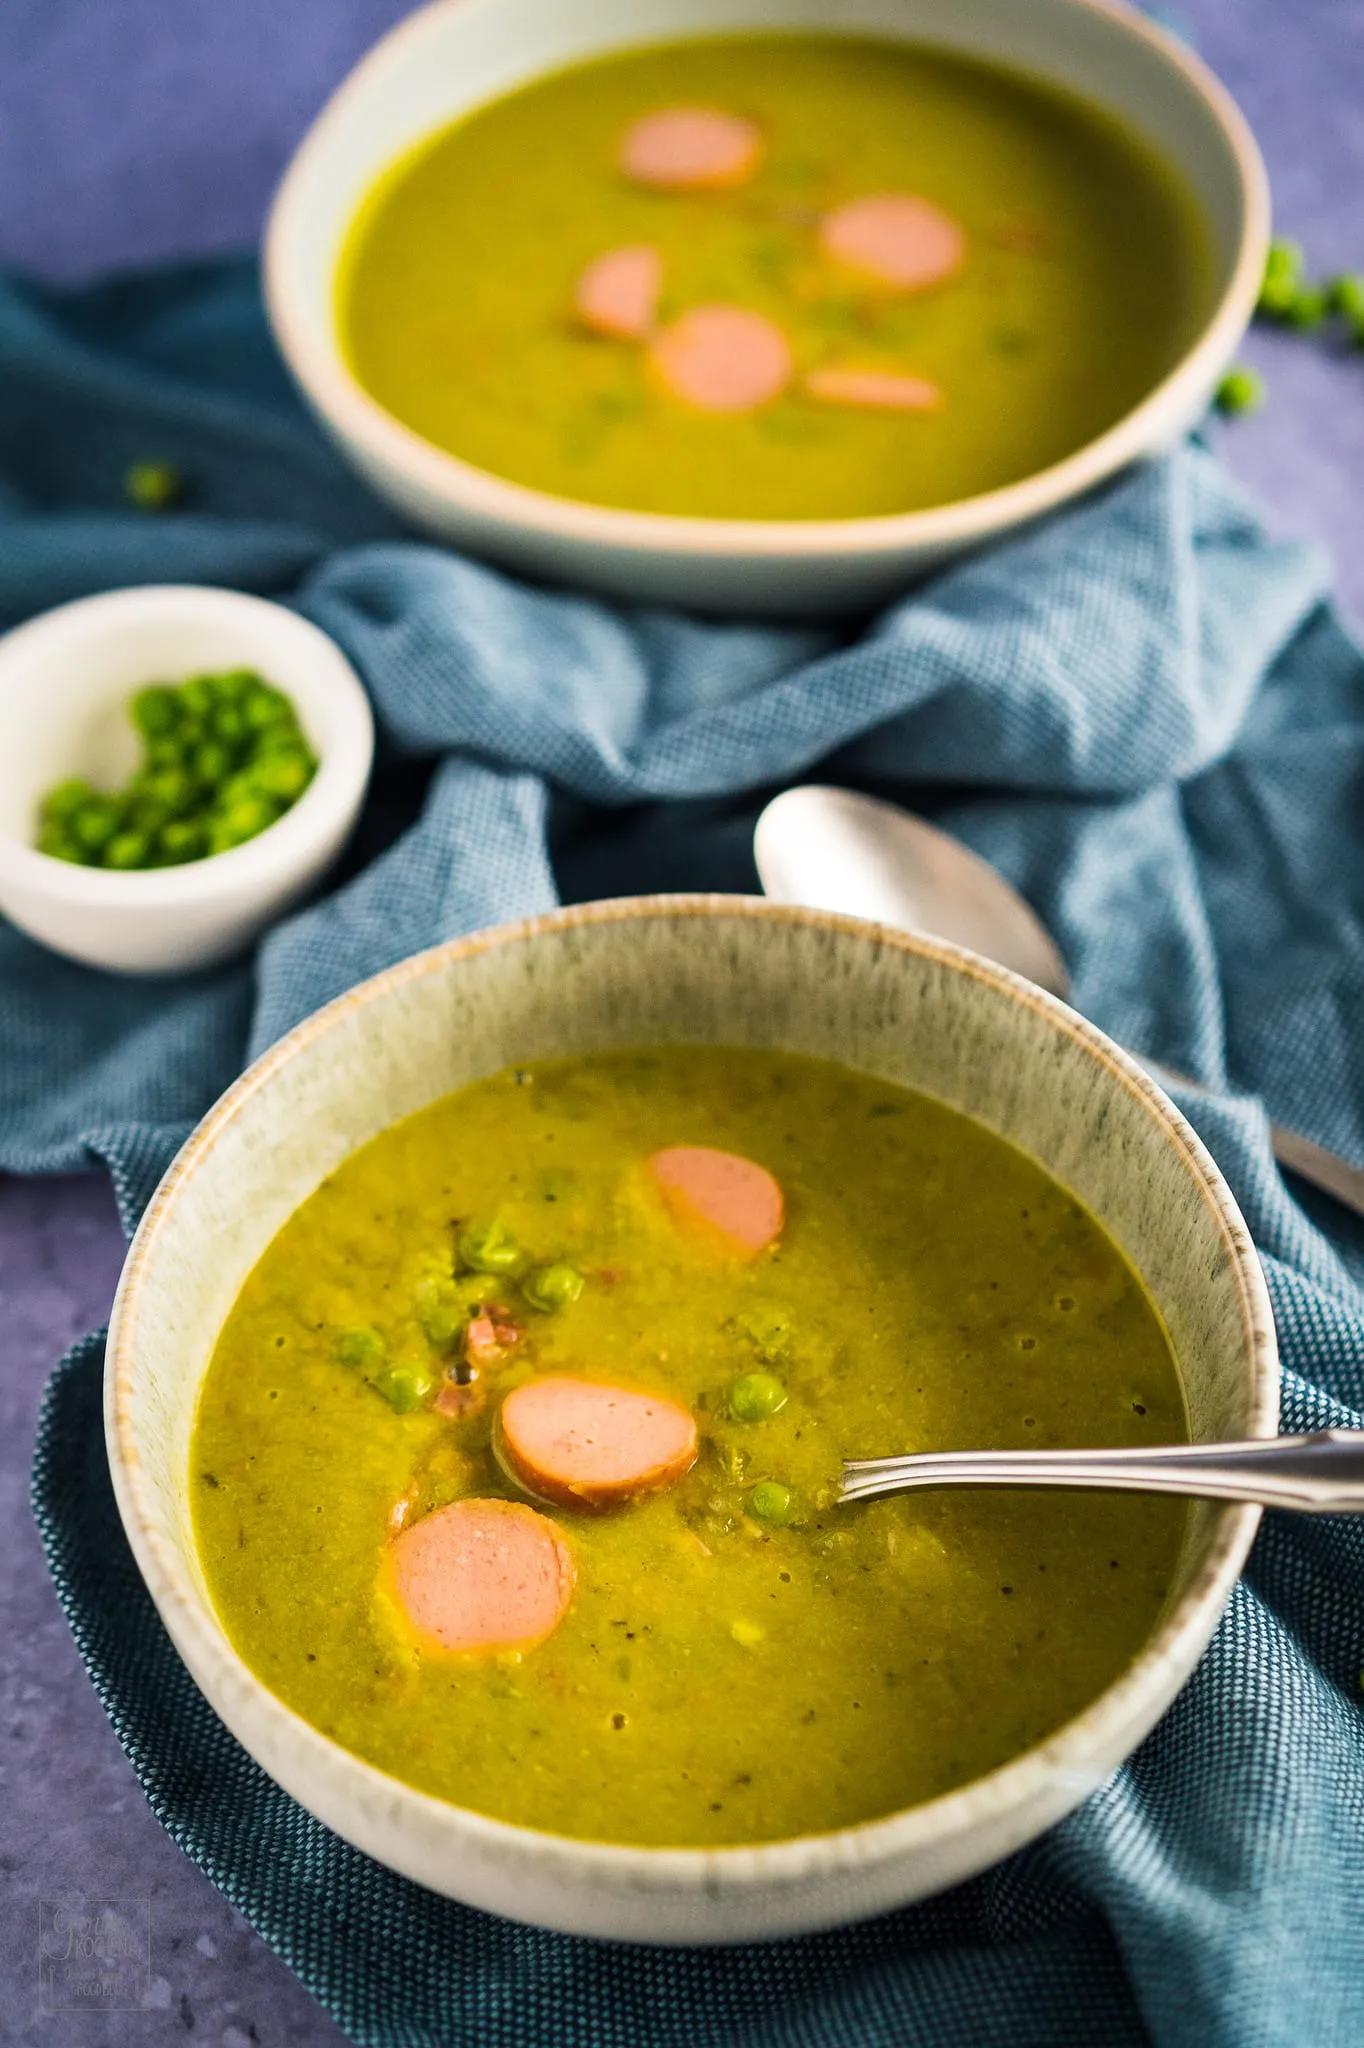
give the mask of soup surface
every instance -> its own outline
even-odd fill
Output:
[[[423,1790],[510,1821],[623,1843],[713,1845],[787,1837],[869,1819],[946,1791],[1021,1752],[1082,1708],[1128,1663],[1158,1618],[1184,1525],[1178,1503],[1111,1496],[942,1493],[841,1509],[832,1503],[842,1457],[936,1447],[1116,1444],[1178,1440],[1186,1434],[1180,1387],[1164,1328],[1135,1275],[1093,1219],[1042,1169],[982,1127],[935,1102],[819,1061],[751,1051],[671,1048],[542,1063],[482,1081],[397,1124],[346,1161],[290,1218],[249,1278],[223,1330],[203,1388],[191,1453],[195,1529],[212,1596],[236,1649],[282,1700],[340,1743]],[[532,1649],[447,1655],[415,1637],[391,1592],[395,1545],[451,1501],[528,1498],[494,1454],[495,1420],[508,1393],[568,1374],[672,1399],[700,1428],[697,1461],[674,1483],[620,1506],[549,1508],[577,1582],[559,1625]],[[677,1144],[729,1148],[775,1174],[786,1202],[781,1235],[754,1256],[680,1220],[644,1161]],[[529,1254],[535,1271],[495,1280],[497,1334],[441,1311],[475,1283],[450,1277],[469,1243]],[[481,1362],[468,1413],[443,1413],[471,1355]],[[545,1265],[582,1277],[546,1309]]]
[[[922,47],[832,36],[770,35],[643,47],[542,77],[422,142],[381,177],[355,219],[338,267],[337,317],[343,349],[360,383],[403,424],[478,467],[557,495],[642,511],[795,520],[885,514],[950,502],[1020,479],[1068,455],[1129,411],[1174,364],[1209,305],[1211,273],[1202,218],[1173,172],[1101,111],[1025,76]]]

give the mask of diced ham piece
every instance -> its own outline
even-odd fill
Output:
[[[499,1445],[509,1470],[535,1495],[565,1505],[603,1508],[664,1488],[684,1476],[696,1459],[699,1435],[691,1412],[664,1397],[565,1376],[551,1376],[524,1383],[505,1397],[499,1419]]]
[[[741,183],[753,172],[762,154],[763,138],[754,122],[718,109],[699,107],[676,107],[656,110],[633,122],[623,137],[618,158],[620,170],[632,181],[654,187],[678,191],[730,188]]]
[[[389,1547],[385,1562],[389,1586],[422,1648],[447,1653],[526,1649],[545,1639],[563,1618],[571,1601],[576,1577],[572,1556],[555,1522],[528,1505],[496,1499],[463,1499],[438,1509],[403,1528]]]
[[[827,368],[808,373],[803,380],[803,388],[809,396],[822,403],[855,407],[902,411],[937,411],[944,403],[940,388],[928,380],[914,375],[867,370]]]
[[[655,335],[648,352],[651,364],[670,392],[700,410],[731,415],[751,411],[775,398],[790,381],[793,366],[790,347],[784,335],[771,321],[743,308],[722,303],[693,307]]]
[[[965,256],[965,239],[958,224],[930,202],[911,194],[893,192],[867,195],[850,202],[823,217],[818,236],[824,252],[843,265],[892,289],[911,293],[940,283],[960,270]]]
[[[632,245],[609,250],[590,263],[578,279],[573,306],[579,319],[596,333],[618,340],[644,340],[652,330],[662,279],[662,256],[656,248],[646,245]]]
[[[784,1223],[784,1197],[779,1183],[765,1168],[746,1158],[716,1148],[675,1145],[652,1154],[647,1166],[675,1218],[687,1225],[698,1225],[717,1234],[731,1250],[752,1258],[779,1237]]]
[[[456,1420],[480,1412],[486,1404],[486,1389],[481,1381],[463,1382],[445,1379],[433,1403],[436,1412]]]
[[[467,1359],[477,1369],[497,1363],[519,1342],[522,1332],[519,1324],[499,1312],[484,1312],[470,1319],[464,1331],[464,1348]]]

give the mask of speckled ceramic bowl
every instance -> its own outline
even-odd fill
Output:
[[[1098,1031],[1039,990],[955,948],[840,918],[731,897],[680,897],[592,905],[452,943],[398,965],[314,1015],[265,1055],[210,1112],[166,1175],[131,1249],[114,1312],[105,1385],[108,1445],[119,1506],[136,1558],[175,1645],[218,1714],[267,1772],[318,1817],[368,1854],[436,1890],[501,1914],[590,1935],[668,1942],[724,1942],[788,1934],[872,1914],[963,1879],[1036,1835],[1099,1784],[1163,1713],[1207,1644],[1259,1519],[1252,1507],[1195,1510],[1167,1614],[1141,1656],[1089,1709],[1016,1761],[940,1799],[856,1828],[747,1849],[651,1850],[578,1841],[500,1823],[407,1788],[334,1744],[287,1709],[239,1660],[216,1618],[192,1542],[188,1500],[190,1437],[197,1392],[217,1334],[244,1278],[290,1212],[353,1148],[442,1093],[514,1061],[647,1041],[774,1045],[833,1058],[960,1106],[1034,1155],[1098,1215],[1144,1274],[1177,1347],[1195,1439],[1272,1435],[1277,1423],[1277,1368],[1271,1315],[1256,1256],[1230,1194],[1193,1133],[1153,1083]]]

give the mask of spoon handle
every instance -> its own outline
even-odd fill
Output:
[[[1364,1170],[1353,1167],[1345,1159],[1295,1131],[1271,1122],[1269,1131],[1273,1152],[1281,1164],[1332,1196],[1359,1216],[1364,1217]],[[1177,1086],[1198,1089],[1201,1084],[1141,1053],[1133,1055],[1153,1078],[1163,1087]]]
[[[1225,1444],[1086,1450],[932,1452],[887,1458],[844,1461],[839,1504],[922,1490],[951,1487],[1041,1487],[1149,1492],[1248,1502],[1305,1513],[1364,1513],[1364,1431],[1324,1430],[1307,1435]]]

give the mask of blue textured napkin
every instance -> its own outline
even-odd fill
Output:
[[[1191,447],[1014,543],[949,570],[854,632],[712,624],[539,591],[404,536],[332,457],[290,396],[266,339],[251,272],[228,264],[60,300],[0,286],[0,624],[109,584],[198,578],[283,595],[341,641],[371,690],[382,738],[374,795],[343,871],[245,961],[169,984],[120,981],[69,965],[0,928],[0,1166],[35,1173],[106,1161],[129,1229],[181,1136],[247,1059],[319,1002],[416,947],[568,897],[652,887],[752,887],[748,830],[764,789],[810,772],[893,793],[962,834],[1024,889],[1061,939],[1081,1008],[1116,1035],[1198,1075],[1214,1092],[1184,1102],[1235,1187],[1263,1253],[1284,1346],[1286,1427],[1364,1423],[1364,1235],[1333,1206],[1282,1183],[1265,1146],[1264,1109],[1364,1162],[1364,663],[1329,608],[1322,563],[1301,548],[1273,546],[1211,457]],[[167,1645],[116,1527],[98,1427],[99,1339],[68,1358],[49,1388],[35,1470],[35,1507],[78,1646],[152,1804],[172,1834],[360,2042],[497,2048],[771,2048],[1169,2043],[1192,2048],[1357,2048],[1364,2017],[1364,1526],[1272,1518],[1197,1677],[1137,1756],[1074,1816],[1019,1856],[939,1901],[817,1939],[706,1955],[620,1949],[522,1930],[425,1895],[344,1847],[265,1780],[205,1708]],[[191,483],[185,511],[151,518],[122,506],[122,468],[141,456],[175,461]]]

